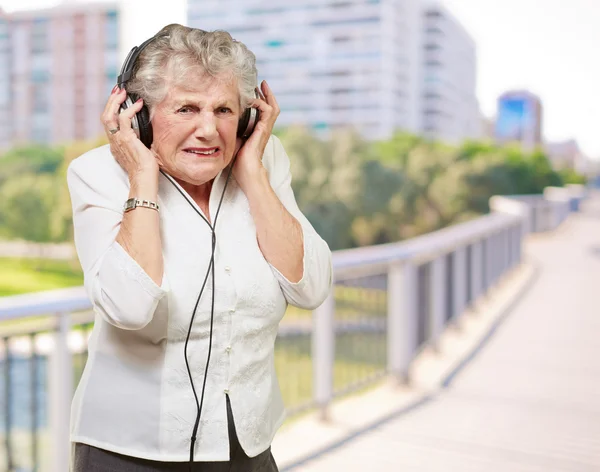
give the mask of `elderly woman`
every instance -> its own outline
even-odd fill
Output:
[[[102,117],[110,143],[78,157],[68,168],[68,184],[72,200],[76,248],[85,276],[85,285],[96,315],[87,364],[73,401],[71,424],[74,472],[196,470],[277,471],[269,446],[284,417],[284,408],[274,368],[274,345],[279,325],[288,304],[311,310],[321,304],[329,293],[332,278],[331,251],[297,207],[291,187],[290,163],[281,142],[270,134],[279,112],[275,97],[265,81],[258,90],[254,55],[226,32],[208,32],[170,24],[144,45],[130,72],[122,70],[122,87],[114,88]],[[244,136],[250,108],[259,114],[249,136]]]

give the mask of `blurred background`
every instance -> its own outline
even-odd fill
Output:
[[[51,405],[64,413],[66,395],[76,384],[86,359],[85,342],[93,325],[82,293],[57,290],[82,287],[83,277],[74,251],[70,201],[65,180],[67,164],[86,151],[107,142],[99,118],[127,52],[169,23],[176,22],[207,30],[225,29],[256,53],[259,79],[267,79],[282,109],[275,129],[292,160],[293,186],[300,208],[336,253],[335,305],[322,308],[333,321],[319,338],[309,313],[291,310],[278,342],[278,370],[287,372],[281,383],[290,411],[300,414],[394,372],[399,374],[435,333],[433,304],[424,302],[437,293],[445,299],[440,329],[461,313],[507,271],[521,263],[521,243],[528,233],[555,229],[578,204],[572,193],[595,185],[600,169],[600,92],[600,61],[594,60],[600,47],[600,7],[595,0],[548,1],[526,0],[293,0],[175,0],[153,3],[140,0],[105,1],[0,0],[0,302],[0,336],[3,342],[0,382],[0,470],[60,470],[61,459],[50,459],[53,441],[65,432],[52,430]],[[405,361],[390,361],[390,298],[389,267],[381,267],[381,257],[397,260],[399,252],[383,253],[376,248],[405,248],[429,235],[436,252],[415,262],[418,298],[413,308],[417,326]],[[62,366],[73,370],[73,377],[52,388],[51,357],[60,342],[67,346]],[[500,223],[489,220],[495,195],[522,206],[505,210]],[[444,257],[443,278],[434,279],[434,261]],[[68,315],[68,322],[55,321],[55,312]],[[50,293],[60,305],[48,307]],[[572,189],[566,198],[558,189]],[[349,266],[365,269],[349,273]]]

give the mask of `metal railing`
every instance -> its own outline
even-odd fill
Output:
[[[336,396],[359,389],[388,375],[407,382],[411,362],[425,345],[435,345],[442,331],[522,260],[522,241],[527,233],[551,230],[557,227],[585,196],[584,188],[574,187],[567,189],[548,189],[542,196],[493,197],[490,202],[492,213],[470,221],[402,242],[333,252],[335,285],[327,300],[312,313],[290,307],[281,324],[275,348],[276,365],[285,402],[291,414],[311,408],[320,408],[322,418],[327,418],[328,407]],[[0,471],[64,472],[68,470],[69,452],[69,417],[71,398],[87,358],[87,340],[93,326],[94,314],[83,287],[0,298]]]

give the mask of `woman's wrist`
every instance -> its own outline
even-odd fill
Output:
[[[147,169],[139,172],[129,178],[130,184],[130,197],[135,197],[147,199],[155,198],[158,192],[158,170]]]

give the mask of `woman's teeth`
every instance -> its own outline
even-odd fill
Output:
[[[217,150],[218,149],[213,149],[209,151],[204,151],[190,150],[186,152],[188,152],[196,154],[209,155],[214,154]]]

